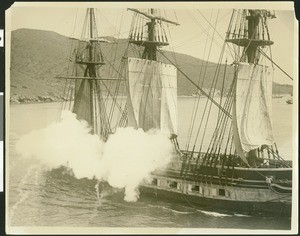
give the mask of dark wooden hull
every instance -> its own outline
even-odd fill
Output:
[[[227,210],[240,213],[249,214],[274,214],[277,216],[291,217],[292,191],[292,168],[251,168],[233,167],[223,168],[220,166],[198,166],[192,163],[188,168],[183,168],[183,161],[173,161],[168,167],[162,170],[155,171],[152,175],[153,179],[152,183],[143,184],[140,188],[141,194],[149,194],[153,196],[183,201],[192,206],[206,208],[213,210]]]
[[[141,195],[140,197],[149,196],[153,199],[153,198],[157,198],[165,200],[171,200],[175,202],[182,203],[192,207],[202,209],[200,210],[214,211],[231,214],[257,215],[275,216],[280,217],[284,217],[291,218],[291,202],[262,202],[236,201],[226,200],[215,198],[209,198],[205,197],[186,194],[181,193],[167,190],[166,188],[157,189],[152,186],[143,185],[139,188]]]

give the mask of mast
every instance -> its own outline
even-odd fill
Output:
[[[270,11],[262,10],[234,10],[230,22],[225,41],[233,44],[233,48],[235,53],[234,72],[234,76],[229,89],[223,106],[226,111],[231,113],[232,117],[219,113],[217,124],[206,153],[201,164],[216,165],[216,160],[224,164],[233,166],[237,165],[250,167],[269,166],[279,163],[283,166],[290,166],[280,156],[275,141],[273,133],[272,116],[272,92],[273,72],[271,67],[267,66],[268,59],[265,53],[274,42],[270,38],[267,21],[275,17]],[[205,137],[203,134],[199,152],[201,152],[202,144]],[[203,117],[210,114],[210,111],[204,112]],[[197,161],[202,157],[198,154]],[[194,146],[191,153],[194,153]],[[200,132],[201,124],[198,130]],[[205,122],[205,126],[209,123]]]
[[[91,128],[91,133],[99,135],[103,140],[107,139],[109,134],[112,133],[110,124],[111,114],[110,117],[106,110],[106,100],[101,93],[100,86],[103,85],[102,89],[106,89],[110,86],[105,86],[105,82],[120,81],[115,79],[102,78],[98,73],[101,66],[105,65],[100,45],[101,41],[107,43],[107,41],[98,37],[97,32],[97,28],[94,9],[89,7],[86,12],[81,38],[76,40],[77,46],[74,52],[74,59],[69,60],[74,63],[71,73],[70,70],[66,76],[57,76],[55,77],[75,81],[75,87],[74,104],[72,110],[77,116],[78,119],[87,121]],[[112,93],[108,91],[109,96],[116,95],[116,92]],[[117,106],[115,99],[112,106]]]
[[[156,54],[157,48],[156,44],[151,44],[145,47],[144,56],[145,59],[154,60],[156,60]],[[150,22],[147,23],[148,29],[148,39],[150,42],[154,42],[155,38],[155,30],[154,32],[155,26],[155,19],[151,19]],[[151,9],[151,14],[154,14],[154,9]]]
[[[91,128],[91,132],[93,135],[95,131],[94,112],[94,90],[94,82],[93,80],[89,80],[90,86],[90,111],[92,130]],[[90,37],[92,40],[93,36],[93,16],[94,12],[92,8],[89,8],[90,14]],[[89,77],[95,77],[95,65],[91,63],[89,70]],[[89,58],[90,62],[94,61],[93,60],[93,43],[92,41],[89,50]]]
[[[273,150],[274,138],[272,128],[271,114],[272,110],[272,82],[271,73],[268,67],[260,63],[260,56],[261,52],[266,46],[270,46],[274,43],[270,38],[268,29],[267,20],[276,16],[269,11],[265,10],[256,10],[251,9],[247,10],[234,10],[226,37],[225,41],[234,44],[236,56],[234,80],[235,86],[232,111],[233,115],[233,135],[236,151],[243,161],[250,166],[256,166],[257,159],[261,150],[266,147],[271,147]]]
[[[135,14],[129,36],[129,42],[138,47],[134,47],[138,55],[137,57],[128,57],[127,63],[128,67],[127,79],[128,91],[128,125],[135,128],[142,128],[145,132],[151,129],[157,129],[169,135],[175,146],[179,146],[176,140],[177,134],[177,70],[175,66],[161,62],[157,58],[158,47],[169,45],[163,22],[175,25],[179,24],[164,18],[159,15],[159,11],[155,9],[150,9],[146,12],[129,8],[128,10],[133,11]]]
[[[259,59],[259,48],[272,45],[274,42],[270,38],[267,22],[268,18],[269,19],[275,18],[275,14],[269,11],[265,10],[246,10],[238,11],[234,10],[232,18],[235,22],[231,22],[225,41],[232,43],[242,48],[243,48],[243,52],[242,57],[238,59],[238,61],[249,62],[247,63],[257,64]]]
[[[137,30],[141,31],[136,35],[130,34],[130,41],[128,42],[135,44],[139,46],[144,46],[144,50],[142,58],[145,59],[156,61],[157,59],[157,47],[161,46],[165,46],[169,45],[166,34],[161,30],[156,30],[158,26],[157,21],[164,22],[175,25],[179,25],[178,23],[164,18],[155,14],[157,14],[157,10],[152,8],[150,10],[150,14],[141,11],[136,9],[128,8],[128,10],[132,11],[138,14],[143,16],[149,20],[146,24],[147,26],[147,37],[142,37],[140,36],[145,34],[144,33],[141,28]]]

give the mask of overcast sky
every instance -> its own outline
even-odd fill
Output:
[[[197,9],[188,6],[179,8],[175,5],[171,4],[169,8],[162,10],[162,14],[171,20],[180,22],[180,26],[169,26],[171,36],[169,42],[174,51],[187,54],[203,59],[207,59],[207,53],[204,55],[207,36],[206,32],[209,28],[212,35],[212,29],[209,25],[206,20],[210,21],[213,26],[217,19],[215,39],[213,43],[209,60],[214,62],[218,61],[224,36],[227,29],[232,12],[229,5],[226,5],[227,9],[223,7],[221,9],[213,8],[203,9],[203,5]],[[57,4],[52,7],[13,7],[11,15],[11,29],[14,30],[22,28],[39,29],[53,31],[66,36],[79,37],[82,27],[86,9],[73,7],[57,7]],[[293,75],[293,64],[295,59],[294,50],[294,12],[290,10],[276,10],[276,18],[269,21],[269,28],[271,39],[275,42],[272,48],[273,59],[278,64],[290,75],[296,79]],[[97,7],[96,14],[98,21],[98,32],[99,36],[113,36],[117,38],[127,38],[133,14],[132,12],[126,10],[126,6],[122,4],[119,9],[115,4],[114,8],[101,6]],[[275,73],[274,81],[281,83],[292,84],[292,81],[277,69]],[[228,62],[233,61],[228,54]],[[150,4],[145,7],[156,7]],[[222,35],[222,39],[218,34]]]

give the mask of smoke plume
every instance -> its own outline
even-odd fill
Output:
[[[102,142],[97,135],[91,135],[89,126],[87,122],[77,120],[76,115],[68,111],[63,111],[61,121],[50,125],[46,128],[39,130],[35,130],[23,136],[16,144],[16,149],[17,153],[25,158],[36,158],[50,168],[54,168],[64,165],[68,165],[73,171],[76,178],[81,178],[85,177],[90,178],[96,177],[99,181],[107,181],[112,187],[125,189],[125,195],[124,199],[127,201],[136,201],[139,196],[138,187],[141,182],[149,180],[151,172],[159,168],[166,166],[172,157],[173,147],[167,136],[157,131],[151,131],[146,133],[140,129],[138,130],[131,128],[121,128],[117,129],[116,133],[111,135],[106,143]]]

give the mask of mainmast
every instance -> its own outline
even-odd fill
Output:
[[[145,47],[144,56],[145,59],[156,60],[156,53],[157,47],[156,43],[153,43]],[[150,22],[147,23],[148,29],[148,38],[149,42],[155,42],[155,30],[154,32],[155,26],[155,19],[151,19]],[[151,14],[154,14],[154,9],[151,9]]]
[[[161,62],[157,59],[157,53],[158,47],[169,45],[166,33],[164,27],[166,23],[176,25],[180,24],[161,17],[159,10],[151,9],[146,12],[131,8],[127,10],[135,12],[135,16],[133,22],[129,35],[129,42],[137,46],[138,50],[134,51],[136,55],[127,58],[128,72],[127,71],[128,93],[128,126],[142,129],[146,132],[152,129],[157,129],[164,133],[168,134],[170,138],[178,149],[177,136],[177,70],[175,66]]]
[[[139,46],[144,46],[144,50],[142,58],[145,59],[152,60],[156,61],[157,57],[157,47],[165,46],[169,45],[167,37],[165,32],[160,22],[164,22],[175,25],[180,25],[173,21],[169,20],[157,15],[157,10],[150,8],[150,14],[141,11],[136,9],[128,8],[128,10],[132,11],[144,17],[149,20],[146,24],[147,31],[145,33],[143,25],[142,28],[138,23],[132,30],[130,34],[130,41],[128,42],[135,44]]]

